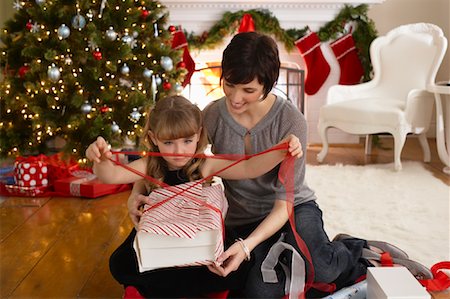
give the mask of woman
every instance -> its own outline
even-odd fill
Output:
[[[263,151],[278,143],[283,137],[292,134],[299,137],[303,151],[307,148],[307,124],[305,118],[292,103],[275,95],[271,91],[278,79],[280,66],[279,54],[276,43],[270,37],[254,32],[236,34],[223,53],[221,78],[225,97],[211,103],[204,109],[205,125],[215,154],[251,154]],[[271,171],[255,179],[234,181],[223,180],[226,196],[229,202],[229,209],[225,220],[227,239],[242,238],[244,244],[251,253],[251,263],[246,262],[240,246],[230,246],[219,259],[223,266],[209,267],[217,275],[226,276],[243,267],[250,267],[245,284],[239,296],[251,298],[282,298],[285,294],[285,274],[277,268],[278,283],[264,283],[261,271],[261,265],[273,244],[285,233],[284,241],[290,244],[300,252],[293,232],[288,222],[288,204],[285,189],[278,179],[279,166]],[[363,248],[368,248],[368,241],[347,236],[330,241],[323,227],[322,212],[316,202],[316,197],[305,181],[306,155],[302,156],[295,163],[295,181],[294,198],[295,230],[305,242],[311,255],[313,270],[306,261],[306,271],[314,271],[314,282],[336,285],[337,289],[352,284],[365,274],[370,262],[362,257]],[[137,224],[140,214],[137,208],[147,201],[145,197],[137,195],[142,193],[142,185],[136,184],[128,201],[129,212],[133,222]],[[322,296],[327,294],[311,287],[307,297]],[[392,246],[384,243],[395,254],[399,253],[402,258],[408,257]]]

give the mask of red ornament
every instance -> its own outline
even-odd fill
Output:
[[[163,89],[166,90],[170,90],[171,88],[171,83],[167,81],[166,80],[163,84]]]
[[[105,105],[100,108],[101,113],[105,113],[110,111],[110,108],[107,106]]]
[[[149,11],[148,11],[144,9],[141,11],[141,17],[142,19],[146,19],[149,15]]]
[[[20,78],[23,79],[28,71],[29,71],[29,66],[25,65],[21,67],[20,66],[18,73]]]
[[[171,25],[170,25],[168,29],[171,33],[175,32],[177,30],[176,27],[177,26]]]
[[[99,60],[103,59],[102,58],[102,54],[99,50],[95,50],[93,53],[93,55],[94,59]]]
[[[31,21],[28,21],[26,24],[26,28],[27,30],[31,30],[33,25],[32,25]]]
[[[177,66],[179,68],[186,68],[186,63],[184,61],[180,61]]]

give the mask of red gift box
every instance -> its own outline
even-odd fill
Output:
[[[62,153],[58,153],[47,157],[46,160],[48,167],[49,172],[48,177],[50,184],[53,184],[56,180],[65,178],[72,177],[72,172],[79,170],[79,166],[76,160],[72,157],[64,157]]]
[[[54,184],[54,189],[56,192],[77,197],[95,198],[106,195],[121,192],[127,190],[131,188],[131,184],[105,184],[100,181],[94,174],[87,172],[81,171],[73,173],[78,176],[57,180]]]
[[[45,156],[40,155],[38,156],[33,156],[25,158],[21,157],[16,159],[14,173],[15,180],[17,185],[21,187],[27,187],[48,186],[48,169],[47,164],[45,161]]]
[[[23,197],[21,196],[32,197],[41,196],[47,191],[48,187],[48,186],[25,187],[24,186],[12,185],[4,185],[5,188],[10,196],[16,196]]]

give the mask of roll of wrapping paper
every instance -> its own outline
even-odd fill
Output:
[[[360,282],[348,287],[342,289],[330,295],[323,298],[324,299],[365,299],[367,294],[367,282],[368,281],[364,280]]]

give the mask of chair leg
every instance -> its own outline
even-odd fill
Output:
[[[316,158],[319,163],[322,163],[324,159],[327,154],[329,146],[328,143],[327,133],[328,127],[319,124],[318,131],[320,137],[322,141],[322,147],[321,151],[317,154]]]
[[[418,135],[418,138],[423,151],[424,157],[424,162],[428,162],[427,163],[431,161],[431,155],[429,146],[426,135],[427,134],[423,133]]]
[[[397,134],[393,134],[394,140],[394,167],[396,171],[398,171],[402,170],[401,157],[401,153],[406,140],[407,134],[405,133],[395,133]]]
[[[367,136],[366,134],[365,141],[365,155],[371,155],[372,149],[372,145],[373,135],[369,134]]]

